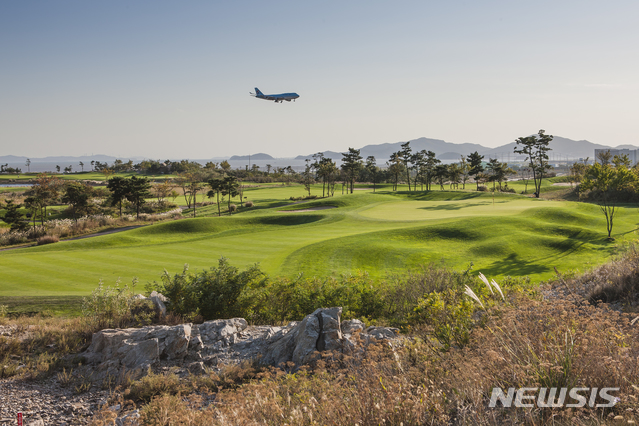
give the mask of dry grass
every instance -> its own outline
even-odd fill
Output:
[[[0,337],[0,378],[8,377],[16,375],[25,378],[34,378],[51,373],[62,367],[62,358],[66,355],[82,351],[88,344],[92,335],[97,329],[82,318],[56,318],[39,315],[32,317],[21,317],[14,319],[0,318],[0,326],[10,334]]]
[[[36,242],[37,245],[42,245],[54,243],[59,242],[59,238],[56,236],[49,235],[45,235],[37,239]]]
[[[484,327],[475,328],[467,345],[443,351],[427,337],[407,339],[395,348],[383,343],[353,357],[341,354],[329,354],[314,367],[290,373],[274,369],[257,372],[249,365],[235,367],[232,377],[243,377],[232,386],[211,386],[213,375],[188,380],[189,386],[174,384],[169,392],[158,393],[141,409],[142,425],[227,425],[279,424],[300,425],[323,424],[346,425],[480,424],[605,424],[616,415],[635,422],[639,407],[639,363],[639,329],[631,325],[632,316],[587,304],[583,298],[540,300],[516,292],[507,297],[507,303],[494,305],[482,314],[488,318]],[[619,387],[621,402],[611,409],[537,408],[488,408],[492,387],[512,387]],[[206,392],[217,392],[212,403]]]

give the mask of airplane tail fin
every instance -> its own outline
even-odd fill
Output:
[[[256,95],[263,96],[263,94],[256,86],[255,91]]]

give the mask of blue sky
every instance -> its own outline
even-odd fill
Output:
[[[312,2],[288,1],[32,1],[3,0],[0,6],[0,153],[31,156],[100,154],[162,158],[206,158],[262,152],[281,157],[425,137],[498,146],[543,128],[547,133],[610,145],[639,144],[638,96],[639,50],[638,1],[403,1],[334,1]],[[301,97],[294,103],[277,104],[248,97],[255,85],[265,93],[298,92]]]

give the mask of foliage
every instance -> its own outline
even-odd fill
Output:
[[[458,293],[450,289],[443,292],[434,292],[426,295],[420,299],[417,306],[414,310],[413,322],[419,323],[423,322],[432,327],[434,336],[443,346],[444,350],[449,350],[452,344],[462,347],[469,343],[471,330],[474,326],[474,322],[472,318],[474,311],[474,306],[470,299],[461,297]]]
[[[122,202],[126,199],[130,189],[129,180],[121,176],[115,176],[107,181],[107,188],[111,193],[110,201],[112,206],[119,205],[119,215],[122,216]]]
[[[580,191],[595,191],[599,197],[598,201],[600,208],[606,219],[606,228],[610,240],[613,227],[615,215],[617,211],[617,200],[614,194],[623,190],[636,187],[639,182],[639,178],[634,169],[630,169],[625,163],[622,158],[615,156],[615,160],[616,166],[607,162],[596,163],[587,169],[583,180],[579,188]]]
[[[4,207],[5,209],[5,213],[3,217],[4,222],[10,225],[11,231],[23,232],[28,229],[28,224],[21,213],[17,210],[22,206],[19,204],[15,204],[13,200],[7,199]]]
[[[133,290],[137,283],[137,279],[133,280],[130,286],[127,284],[120,288],[120,281],[118,278],[115,287],[108,286],[104,286],[101,280],[96,288],[88,298],[83,298],[82,309],[84,317],[95,324],[100,324],[106,326],[121,326],[129,317],[134,295]]]
[[[236,177],[231,175],[226,175],[223,179],[222,185],[223,185],[221,192],[223,196],[228,196],[228,207],[229,215],[232,213],[231,208],[231,198],[239,195],[239,183]]]
[[[168,308],[175,313],[187,316],[200,314],[205,319],[229,318],[243,315],[245,306],[238,302],[243,291],[247,287],[260,287],[267,278],[256,265],[241,272],[236,267],[230,266],[227,259],[221,258],[217,267],[197,273],[189,273],[187,264],[182,273],[172,276],[165,270],[160,283],[154,281],[150,286],[166,296],[170,300]]]
[[[92,191],[92,187],[80,182],[75,182],[67,182],[64,189],[64,194],[62,197],[62,202],[66,203],[71,205],[74,220],[77,221],[78,215],[83,213],[87,213],[89,208]]]
[[[140,209],[142,205],[146,202],[145,198],[149,198],[152,194],[151,195],[150,190],[151,186],[147,178],[141,177],[132,176],[127,183],[128,188],[125,196],[136,208],[137,217],[140,218]]]
[[[341,169],[345,172],[347,180],[350,185],[350,193],[353,194],[354,183],[355,177],[361,168],[363,167],[362,158],[360,154],[360,150],[348,147],[348,152],[342,154],[343,158],[342,159]]]
[[[539,130],[538,134],[519,138],[515,141],[517,145],[514,149],[514,153],[526,155],[525,161],[528,162],[530,170],[532,170],[535,187],[535,197],[539,198],[541,190],[541,183],[545,174],[551,167],[548,163],[549,158],[547,152],[552,149],[548,146],[554,137],[551,135],[546,135],[544,130]]]

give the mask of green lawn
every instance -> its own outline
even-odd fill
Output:
[[[184,264],[199,270],[216,265],[220,255],[229,258],[232,264],[243,268],[258,261],[264,271],[274,275],[327,275],[364,270],[377,277],[433,262],[460,269],[473,262],[475,270],[492,277],[529,275],[534,279],[546,279],[554,275],[553,266],[562,271],[582,269],[607,261],[617,245],[635,238],[638,218],[633,208],[621,208],[616,219],[613,242],[606,239],[604,218],[596,205],[559,201],[544,201],[513,194],[495,194],[463,191],[419,193],[373,193],[369,190],[334,197],[287,206],[289,197],[305,195],[302,186],[269,186],[264,188],[250,188],[245,191],[247,199],[255,202],[256,207],[232,216],[217,217],[217,207],[213,205],[198,209],[198,218],[172,221],[115,234],[36,247],[0,252],[0,296],[36,296],[87,295],[101,279],[108,285],[113,285],[119,277],[125,283],[137,276],[142,284],[158,279],[164,268],[173,274],[182,270]],[[289,211],[324,206],[337,208],[299,213]]]

